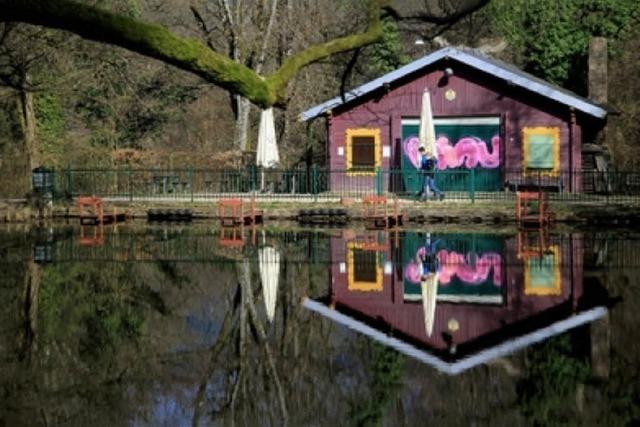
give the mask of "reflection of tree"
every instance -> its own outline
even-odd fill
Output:
[[[526,375],[518,384],[519,403],[522,407],[523,413],[532,425],[571,424],[576,420],[575,396],[578,385],[586,381],[590,373],[587,363],[572,355],[570,336],[566,334],[554,338],[529,350],[526,357],[527,369]]]
[[[234,360],[226,376],[229,380],[225,391],[225,397],[216,412],[220,415],[227,413],[232,422],[236,420],[238,406],[249,406],[258,397],[262,390],[268,391],[272,386],[275,390],[282,424],[287,424],[288,416],[283,388],[267,333],[256,307],[254,291],[251,285],[252,281],[249,261],[245,260],[237,264],[237,272],[238,284],[234,300],[224,319],[221,333],[211,350],[212,356],[209,369],[203,381],[199,387],[194,409],[193,425],[198,425],[208,382],[214,374],[218,363],[217,359],[224,347],[231,352]],[[250,362],[249,357],[251,340],[257,344],[260,354]],[[251,383],[263,376],[267,382],[260,388]]]
[[[47,267],[28,261],[24,270],[24,284],[20,307],[22,326],[18,332],[20,344],[14,349],[19,363],[5,366],[7,379],[0,377],[0,388],[11,387],[13,391],[0,407],[13,408],[19,418],[37,413],[41,423],[77,422],[81,418],[83,423],[96,417],[92,411],[97,405],[109,408],[105,413],[117,414],[130,403],[125,398],[126,388],[122,387],[123,379],[139,372],[145,353],[145,321],[149,312],[165,310],[164,302],[147,286],[136,284],[136,265],[123,263],[115,264],[63,264]]]
[[[257,265],[246,260],[236,263],[235,275],[237,282],[226,290],[226,309],[216,341],[209,350],[210,355],[193,403],[193,425],[206,424],[210,418],[223,419],[228,423],[252,424],[297,425],[317,421],[317,413],[327,414],[326,401],[336,402],[333,368],[327,361],[331,354],[326,326],[312,321],[300,303],[303,296],[309,294],[312,286],[319,288],[327,284],[328,274],[326,265],[321,266],[289,261],[294,256],[299,259],[308,242],[306,238],[280,246],[282,259],[276,316],[273,323],[268,322],[264,307]],[[317,289],[317,293],[323,295],[327,289]]]
[[[41,300],[42,336],[43,345],[55,345],[62,342],[72,353],[80,355],[83,361],[90,364],[94,361],[100,362],[105,356],[115,354],[126,341],[134,342],[141,336],[144,318],[141,309],[144,305],[140,298],[144,293],[132,282],[132,264],[114,264],[101,268],[93,264],[73,264],[53,267],[45,271]]]
[[[363,426],[380,425],[387,410],[390,405],[393,398],[400,388],[403,365],[403,359],[401,355],[394,350],[390,348],[374,342],[373,343],[367,342],[370,346],[369,352],[373,363],[371,367],[372,375],[371,383],[368,388],[369,392],[360,397],[353,407],[350,416],[353,425]]]

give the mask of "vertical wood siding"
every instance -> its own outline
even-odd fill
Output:
[[[570,144],[571,111],[568,107],[500,80],[459,63],[443,61],[393,83],[386,92],[382,90],[369,94],[353,103],[341,106],[332,112],[329,128],[329,167],[334,170],[344,170],[346,156],[337,156],[338,146],[345,147],[345,133],[347,129],[360,127],[381,128],[382,146],[389,146],[392,154],[391,158],[383,158],[382,168],[399,165],[397,141],[401,137],[400,120],[404,117],[419,117],[423,89],[428,89],[431,95],[433,115],[437,117],[450,116],[475,116],[490,115],[505,118],[504,128],[506,132],[501,148],[502,168],[511,171],[521,171],[523,158],[522,127],[551,126],[560,128],[560,154],[561,170],[579,170],[581,165],[582,128],[586,123],[597,129],[596,120],[576,112],[574,144]],[[445,82],[443,78],[445,66],[454,69],[454,74]],[[454,90],[457,96],[451,102],[444,97],[448,89]]]
[[[354,313],[354,316],[387,325],[388,331],[438,351],[444,351],[448,345],[444,338],[444,333],[451,333],[454,342],[460,350],[466,349],[470,351],[478,346],[479,340],[489,340],[508,329],[517,334],[528,332],[549,315],[568,317],[575,308],[582,295],[582,237],[578,236],[560,236],[550,243],[559,246],[560,257],[561,295],[540,296],[524,294],[524,262],[517,257],[517,242],[515,237],[506,237],[502,271],[505,300],[503,305],[488,305],[438,302],[436,309],[433,334],[429,338],[425,332],[423,306],[420,301],[404,301],[403,273],[394,267],[394,275],[384,277],[383,292],[354,292],[349,290],[347,274],[339,272],[339,262],[346,262],[346,244],[344,240],[336,237],[331,239],[332,267],[331,274],[331,302]],[[455,332],[448,331],[448,321],[455,318],[461,327]]]

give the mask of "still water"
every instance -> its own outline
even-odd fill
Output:
[[[628,425],[640,420],[640,283],[640,235],[632,232],[552,231],[498,231],[490,229],[426,229],[397,232],[357,230],[305,230],[283,225],[257,229],[219,229],[205,224],[186,226],[150,226],[139,224],[100,228],[63,225],[43,228],[0,228],[0,426],[35,425],[418,425],[527,425],[570,424]]]

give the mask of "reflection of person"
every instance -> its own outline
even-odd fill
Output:
[[[430,192],[434,193],[434,197],[438,197],[441,201],[444,197],[444,193],[436,187],[435,174],[436,158],[428,153],[422,145],[419,150],[421,156],[420,161],[420,169],[423,177],[421,197],[422,200],[426,200]]]
[[[425,240],[425,245],[416,252],[416,262],[421,268],[421,281],[424,281],[429,276],[438,272],[440,267],[436,252],[436,247],[440,240],[440,239],[432,242],[429,233]]]
[[[425,330],[427,336],[431,337],[433,332],[435,321],[435,312],[437,300],[438,284],[438,261],[436,255],[436,246],[439,241],[432,242],[430,234],[426,234],[425,245],[418,250],[416,256],[416,261],[420,263],[421,267],[421,274],[420,278],[423,308],[424,312]]]

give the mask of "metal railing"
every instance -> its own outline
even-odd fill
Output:
[[[335,170],[312,166],[307,168],[264,170],[254,167],[243,169],[65,169],[52,171],[53,195],[55,200],[68,199],[90,194],[102,197],[128,200],[159,199],[193,201],[223,197],[252,196],[263,199],[311,198],[316,199],[341,198],[358,198],[368,195],[392,194],[402,198],[418,199],[426,177],[418,170],[378,169],[371,172]],[[437,187],[444,192],[447,200],[475,201],[479,199],[492,200],[512,200],[516,191],[545,191],[551,200],[570,201],[593,201],[607,203],[640,201],[640,172],[561,171],[554,174],[539,172],[505,171],[488,173],[481,169],[438,170],[433,174]]]

